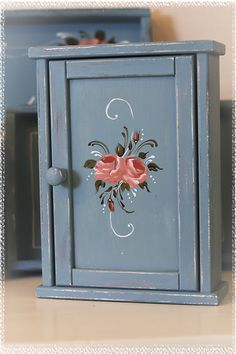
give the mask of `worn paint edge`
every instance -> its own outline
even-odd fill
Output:
[[[227,282],[221,282],[218,287],[214,292],[209,293],[174,291],[141,290],[101,288],[71,287],[51,287],[39,286],[36,290],[36,297],[42,298],[80,300],[112,301],[125,302],[155,303],[201,305],[218,305],[227,292],[228,288]]]

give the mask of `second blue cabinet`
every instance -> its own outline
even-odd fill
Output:
[[[219,133],[219,111],[218,72],[219,54],[223,54],[225,48],[219,43],[206,41],[166,44],[138,44],[92,47],[31,49],[29,54],[37,59],[39,123],[43,282],[36,292],[39,297],[50,297],[130,301],[217,304],[226,291],[226,285],[220,281],[221,264],[220,205],[219,190],[220,186]]]

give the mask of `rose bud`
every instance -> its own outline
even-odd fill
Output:
[[[137,131],[135,131],[133,136],[133,140],[136,144],[139,140],[139,132]]]
[[[108,206],[111,212],[114,212],[115,211],[114,204],[114,203],[111,198],[110,200],[109,198],[108,202]]]

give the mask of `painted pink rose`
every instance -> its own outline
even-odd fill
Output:
[[[101,157],[101,158],[96,164],[94,168],[95,170],[95,178],[99,180],[103,180],[105,182],[115,183],[119,182],[122,178],[122,169],[123,171],[122,164],[122,158],[118,156],[115,154],[106,154]]]
[[[138,158],[133,156],[123,158],[122,169],[122,180],[130,185],[131,189],[135,187],[139,184],[147,180],[148,176],[148,169],[141,159]]]
[[[96,38],[89,39],[89,38],[87,39],[81,39],[79,43],[81,45],[95,45],[99,44],[99,40]]]

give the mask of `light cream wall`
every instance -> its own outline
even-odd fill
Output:
[[[222,42],[226,45],[226,52],[225,56],[222,56],[220,62],[220,93],[221,99],[232,99],[233,65],[233,51],[232,47],[234,39],[233,36],[233,8],[232,4],[227,6],[194,6],[184,7],[186,6],[176,7],[171,6],[166,7],[152,8],[152,22],[153,40],[158,41],[164,41],[199,40],[210,39]]]

